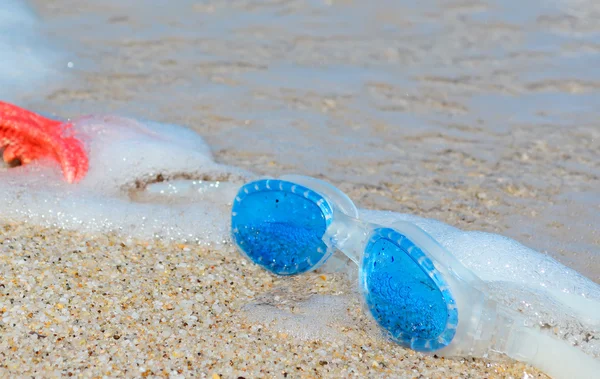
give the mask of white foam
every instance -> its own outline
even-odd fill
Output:
[[[385,225],[391,225],[398,221],[409,221],[423,229],[483,280],[488,281],[507,281],[533,288],[554,291],[600,301],[600,287],[587,278],[575,271],[561,264],[548,255],[537,252],[509,238],[500,235],[475,231],[464,231],[453,227],[436,220],[427,219],[412,215],[380,211],[360,210],[361,217],[369,221]]]
[[[40,28],[40,24],[35,14],[26,5],[24,1],[16,0],[3,0],[0,9],[0,99],[15,99],[18,92],[22,91],[33,92],[39,92],[41,88],[40,83],[49,79],[56,80],[60,68],[66,68],[66,62],[62,61],[58,52],[51,49]]]
[[[85,117],[74,121],[74,130],[84,142],[91,158],[88,175],[77,185],[69,185],[64,181],[57,165],[49,162],[41,162],[0,172],[0,207],[3,211],[0,217],[7,221],[26,221],[37,225],[54,226],[94,233],[121,232],[135,238],[165,238],[182,241],[197,241],[203,243],[221,243],[228,236],[228,212],[237,188],[252,175],[236,168],[215,163],[208,147],[199,135],[183,127],[111,116],[101,117]],[[170,184],[172,188],[187,188],[184,194],[180,190],[164,191],[162,180],[176,180]]]

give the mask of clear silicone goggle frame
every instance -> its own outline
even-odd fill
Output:
[[[296,275],[316,269],[324,263],[337,248],[358,265],[360,286],[366,308],[378,324],[392,340],[405,347],[424,352],[447,356],[468,356],[485,357],[492,353],[500,353],[537,367],[555,377],[592,377],[600,371],[600,363],[567,343],[526,324],[522,316],[497,302],[488,295],[486,284],[424,231],[412,223],[402,222],[384,226],[365,222],[359,219],[355,205],[343,192],[326,182],[306,176],[291,175],[276,179],[263,179],[246,184],[239,191],[233,203],[231,224],[233,240],[243,254],[272,273],[280,275]]]

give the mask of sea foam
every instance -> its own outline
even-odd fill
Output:
[[[78,185],[69,185],[64,181],[57,165],[52,162],[40,162],[0,172],[0,205],[3,210],[1,217],[7,221],[24,221],[43,226],[52,226],[92,233],[118,232],[133,238],[159,238],[181,241],[194,241],[206,244],[219,243],[226,239],[228,227],[227,213],[237,187],[252,174],[236,168],[215,163],[208,147],[199,135],[186,128],[173,125],[144,122],[115,116],[97,117],[82,117],[74,121],[74,132],[83,140],[90,157],[89,173]]]

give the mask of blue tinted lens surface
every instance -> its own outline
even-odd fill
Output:
[[[383,229],[383,233],[376,234],[367,245],[361,274],[363,286],[366,293],[367,306],[376,320],[398,343],[416,350],[427,351],[436,350],[447,345],[454,335],[457,319],[456,309],[449,307],[454,301],[447,290],[440,290],[439,285],[442,279],[430,260],[424,255],[422,251],[409,240],[391,229]],[[429,275],[430,271],[435,279],[439,279],[438,284]]]
[[[235,241],[251,260],[272,272],[283,275],[298,274],[309,270],[324,258],[328,250],[322,238],[327,227],[327,222],[324,210],[329,211],[319,195],[303,187],[294,185],[290,183],[271,180],[269,187],[280,188],[278,183],[285,183],[282,190],[265,189],[266,181],[262,181],[256,187],[252,183],[245,188],[250,191],[246,195],[242,189],[232,209],[232,230]]]

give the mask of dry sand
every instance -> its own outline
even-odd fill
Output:
[[[492,363],[479,359],[451,360],[427,356],[407,350],[381,339],[370,320],[365,316],[346,276],[316,272],[292,279],[275,277],[243,259],[231,248],[216,250],[199,249],[192,246],[127,241],[114,235],[91,238],[76,233],[18,225],[5,225],[0,238],[0,252],[1,374],[5,376],[32,377],[216,377],[231,378],[283,377],[294,378],[341,377],[405,377],[409,378],[504,377],[544,376],[530,367],[513,363]],[[325,341],[279,329],[267,320],[261,322],[244,310],[248,304],[272,307],[304,317],[301,305],[309,296],[317,294],[348,297],[335,318],[326,320],[328,333],[340,334]]]

